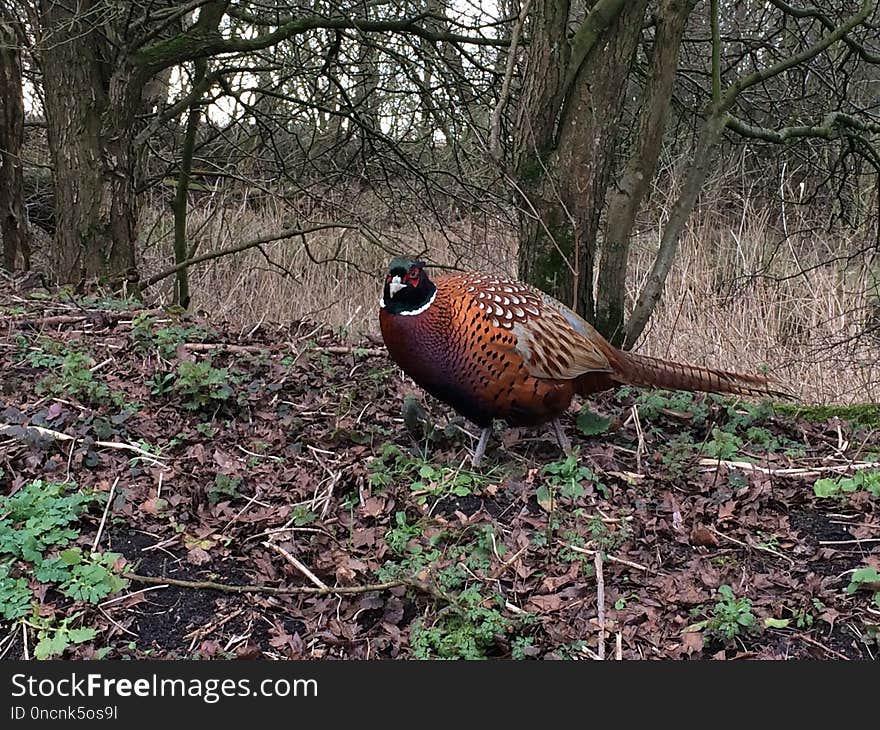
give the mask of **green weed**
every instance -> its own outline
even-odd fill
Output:
[[[821,498],[839,498],[863,489],[874,497],[880,498],[880,471],[870,470],[861,470],[850,476],[818,479],[813,486],[815,496]]]
[[[81,617],[81,612],[63,618],[59,624],[55,625],[54,618],[41,617],[36,606],[31,617],[24,622],[36,631],[38,641],[34,649],[34,655],[36,659],[43,660],[61,657],[71,645],[93,640],[97,635],[97,630],[88,627],[72,628],[71,624]]]
[[[684,631],[704,631],[707,638],[720,640],[725,643],[729,643],[744,633],[756,630],[757,626],[756,616],[751,612],[752,602],[747,598],[736,598],[731,586],[724,584],[717,589],[719,599],[711,610],[709,618],[688,626]]]
[[[452,496],[461,497],[471,495],[488,483],[493,472],[491,470],[483,473],[446,466],[436,466],[423,458],[414,458],[404,453],[395,444],[387,443],[382,446],[379,454],[369,462],[368,468],[370,488],[376,491],[382,491],[392,485],[405,485],[412,492],[416,502],[425,503],[429,497],[436,499]]]
[[[852,594],[859,590],[865,590],[873,592],[873,599],[875,604],[880,608],[880,573],[875,567],[865,567],[855,571],[852,576],[850,583],[846,589],[848,594]]]
[[[27,581],[21,574],[28,573],[41,583],[51,584],[62,594],[74,600],[95,603],[129,585],[115,570],[120,554],[85,552],[78,547],[68,547],[80,534],[78,523],[89,507],[101,501],[102,496],[83,490],[78,490],[75,484],[37,481],[27,485],[11,496],[0,498],[0,612],[6,620],[14,620],[25,615],[34,598]]]

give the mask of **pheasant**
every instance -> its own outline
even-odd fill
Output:
[[[471,463],[478,467],[490,438],[493,419],[500,419],[515,427],[551,424],[560,446],[568,453],[570,446],[559,419],[576,395],[586,395],[624,385],[741,395],[789,397],[785,392],[774,390],[768,378],[667,361],[619,350],[602,337],[589,323],[563,304],[532,286],[500,276],[481,273],[457,273],[429,279],[424,262],[400,256],[390,262],[380,303],[379,321],[383,339],[392,359],[425,391],[447,404],[482,429]]]

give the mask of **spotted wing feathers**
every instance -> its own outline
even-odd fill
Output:
[[[589,372],[612,372],[612,367],[601,345],[602,339],[588,323],[572,311],[551,297],[525,284],[483,274],[448,277],[459,279],[464,292],[483,313],[493,327],[510,331],[515,337],[515,347],[530,375],[540,378],[568,380]]]

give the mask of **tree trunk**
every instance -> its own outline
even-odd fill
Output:
[[[173,205],[175,227],[174,232],[174,248],[175,264],[179,265],[188,259],[187,234],[188,194],[196,137],[201,117],[200,100],[194,100],[188,111],[184,137],[181,152],[178,177]],[[190,303],[190,294],[187,268],[181,268],[176,274],[174,288],[174,302],[187,309]],[[207,72],[207,63],[205,59],[196,59],[195,64],[195,72],[193,78],[193,87],[202,82]]]
[[[110,50],[89,14],[95,11],[95,2],[85,2],[73,13],[61,2],[42,0],[40,5],[41,57],[49,141],[54,166],[57,226],[53,262],[58,277],[67,283],[92,279],[137,281],[135,244],[138,207],[135,192],[140,176],[140,156],[134,151],[135,115],[136,109],[126,73],[121,69],[115,70],[111,83]]]
[[[715,149],[726,125],[727,115],[725,111],[713,105],[710,115],[704,124],[692,158],[687,164],[687,172],[682,190],[672,207],[668,221],[664,229],[658,252],[651,270],[637,300],[627,329],[624,347],[630,349],[641,335],[662,293],[665,282],[676,256],[681,233],[696,202],[703,185],[709,174]]]
[[[681,40],[687,20],[693,8],[693,0],[663,0],[658,11],[654,43],[649,64],[649,71],[642,98],[637,131],[632,152],[615,186],[610,192],[597,283],[596,328],[616,346],[623,343],[625,332],[624,322],[628,259],[631,237],[639,207],[649,189],[660,155],[674,81],[677,69]]]
[[[628,74],[641,32],[647,0],[635,0],[628,3],[596,2],[581,27],[592,31],[576,34],[571,49],[566,40],[568,9],[566,3],[541,3],[533,21],[539,33],[532,32],[526,72],[524,113],[520,118],[521,143],[517,170],[525,203],[521,217],[519,276],[558,298],[590,320],[594,318],[593,278],[598,226],[613,163]],[[595,18],[609,10],[598,25]]]
[[[11,23],[0,14],[0,234],[3,240],[3,265],[9,272],[16,271],[19,253],[21,257],[22,267],[25,271],[30,268],[30,253],[27,222],[23,193],[23,173],[21,157],[24,127],[24,113],[19,40]]]

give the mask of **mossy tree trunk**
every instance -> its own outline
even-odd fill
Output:
[[[696,0],[662,0],[657,12],[654,40],[648,64],[648,76],[641,96],[637,132],[627,161],[608,193],[607,212],[596,287],[596,327],[615,345],[622,345],[625,335],[625,301],[630,243],[639,207],[648,192],[660,156],[682,39],[687,21]]]
[[[599,0],[592,5],[570,43],[567,39],[570,5],[566,0],[538,0],[530,19],[529,40],[515,147],[516,188],[521,202],[519,270],[520,277],[553,295],[589,319],[594,319],[593,279],[600,214],[613,167],[627,78],[641,32],[648,0]]]
[[[30,252],[26,211],[24,203],[22,159],[21,155],[24,127],[24,112],[19,41],[12,20],[4,16],[0,10],[0,234],[3,240],[3,266],[9,271],[15,271],[20,260],[21,268],[27,270],[30,266]]]
[[[52,262],[60,279],[77,284],[94,279],[118,286],[126,282],[136,293],[139,279],[137,252],[139,197],[145,175],[147,147],[143,136],[146,113],[161,100],[165,85],[148,83],[155,77],[165,75],[190,37],[185,34],[173,36],[179,43],[166,45],[160,33],[149,48],[161,49],[142,57],[137,54],[145,49],[125,44],[133,32],[127,24],[130,17],[123,6],[109,7],[101,0],[87,0],[74,6],[55,0],[39,0],[37,48],[43,75],[48,136],[55,177],[57,228]],[[202,4],[198,21],[188,29],[196,39],[216,36],[216,28],[228,3],[220,1]],[[173,26],[168,26],[164,35],[176,33]],[[103,17],[104,24],[95,23],[95,17]]]
[[[46,117],[55,178],[57,228],[52,259],[57,274],[63,281],[76,282],[93,279],[136,279],[135,231],[138,212],[135,188],[141,176],[139,157],[134,148],[135,116],[139,108],[128,84],[128,73],[122,68],[114,68],[113,51],[103,32],[89,17],[90,7],[71,10],[67,4],[50,0],[40,2],[40,58],[43,75]]]

